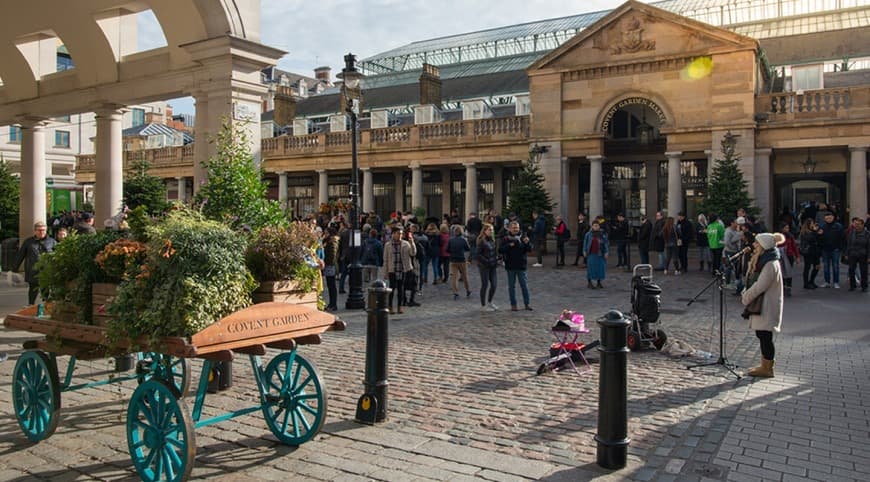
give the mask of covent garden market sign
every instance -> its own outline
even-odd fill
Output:
[[[649,109],[658,117],[659,125],[665,124],[667,119],[662,109],[655,103],[647,98],[639,97],[628,97],[618,102],[608,109],[602,121],[601,130],[607,132],[615,113],[624,108],[631,105],[640,105]]]

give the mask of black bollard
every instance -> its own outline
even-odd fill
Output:
[[[627,331],[630,324],[619,311],[611,310],[598,322],[601,327],[600,366],[599,380],[598,431],[595,437],[597,444],[597,464],[608,469],[620,469],[626,466],[627,450],[629,443],[627,417],[627,355],[629,351],[627,344]]]
[[[366,352],[365,381],[364,379],[365,392],[360,398],[357,405],[356,418],[358,422],[370,424],[385,421],[387,417],[388,382],[388,326],[389,318],[388,295],[392,290],[387,287],[383,280],[376,280],[368,290],[367,317]]]

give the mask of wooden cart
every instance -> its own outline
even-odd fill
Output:
[[[144,339],[131,344],[109,346],[105,328],[57,321],[37,316],[37,306],[6,316],[5,327],[43,334],[44,338],[28,342],[13,371],[13,402],[18,424],[28,438],[37,442],[50,437],[58,425],[61,403],[60,393],[133,379],[140,383],[128,403],[126,426],[130,456],[139,475],[144,481],[185,480],[192,470],[196,452],[195,429],[261,410],[269,428],[282,444],[299,445],[313,438],[321,428],[326,416],[327,398],[323,382],[315,366],[296,352],[297,345],[320,343],[322,333],[329,330],[344,330],[345,324],[331,315],[306,306],[275,302],[257,304],[229,315],[188,338],[172,337],[161,338],[156,346],[146,346]],[[260,404],[202,420],[202,411],[214,362],[233,360],[235,353],[249,355],[259,393]],[[71,381],[76,359],[95,359],[129,353],[132,345],[139,349],[136,373],[72,386]],[[183,397],[190,384],[189,358],[204,359],[191,414]],[[57,355],[71,356],[64,379],[60,382],[57,364]],[[268,347],[283,350],[264,365],[261,359]]]

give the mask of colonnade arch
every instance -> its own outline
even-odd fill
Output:
[[[97,112],[95,218],[100,221],[113,215],[121,206],[122,147],[118,117],[126,105],[190,95],[197,99],[197,116],[195,154],[197,166],[205,161],[213,151],[206,139],[218,129],[222,118],[244,124],[252,151],[258,157],[260,145],[259,117],[261,98],[266,92],[260,81],[260,70],[277,62],[284,52],[259,43],[260,25],[260,0],[93,0],[86,2],[70,2],[66,0],[43,0],[38,8],[26,2],[17,2],[4,7],[0,28],[0,125],[20,125],[22,129],[22,199],[18,233],[22,239],[29,236],[34,222],[45,221],[45,180],[44,125],[51,118],[88,112]],[[128,42],[137,39],[133,20],[138,13],[151,9],[167,40],[167,46],[139,53]],[[61,38],[76,67],[61,74],[42,66],[35,71],[32,66],[45,64],[55,53]],[[19,44],[30,36],[46,41],[35,48],[19,49]]]

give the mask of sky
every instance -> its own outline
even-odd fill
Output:
[[[412,42],[541,20],[610,9],[622,4],[623,0],[349,0],[321,0],[317,2],[294,0],[261,0],[261,43],[289,52],[279,61],[278,68],[313,77],[314,67],[327,65],[331,67],[333,79],[343,66],[343,56],[349,52],[356,54],[359,60]],[[166,44],[155,17],[149,13],[139,16],[140,49],[155,48]],[[175,113],[194,113],[192,98],[170,100]]]

